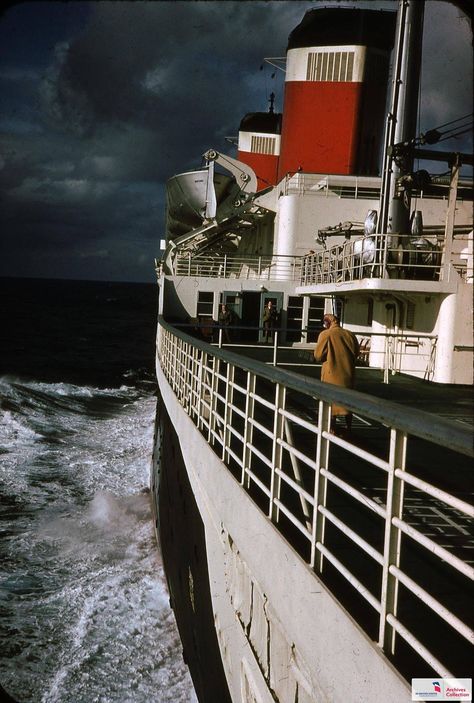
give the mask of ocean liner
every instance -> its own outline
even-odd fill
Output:
[[[355,703],[411,701],[412,678],[425,678],[434,696],[448,679],[465,680],[472,672],[473,509],[472,504],[472,312],[473,266],[472,181],[461,174],[473,155],[441,150],[439,126],[418,135],[417,114],[424,2],[401,0],[396,11],[335,7],[310,9],[288,37],[283,112],[249,113],[241,120],[236,156],[208,149],[201,168],[171,177],[167,191],[166,248],[157,263],[159,299],[156,358],[158,399],[151,486],[156,526],[183,649],[200,703]],[[322,383],[312,354],[325,312],[335,313],[360,341],[356,391]],[[355,414],[351,433],[331,432],[331,403],[342,404]],[[261,318],[269,300],[278,313],[269,330]],[[224,304],[229,314],[226,325],[218,315]]]

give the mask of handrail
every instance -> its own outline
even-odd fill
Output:
[[[396,426],[403,431],[429,441],[445,446],[474,458],[474,450],[472,442],[472,432],[458,423],[444,418],[438,418],[429,413],[402,406],[387,400],[378,399],[364,393],[327,384],[309,377],[276,367],[269,367],[264,364],[228,350],[222,350],[183,332],[165,320],[163,316],[158,316],[159,325],[168,331],[199,349],[220,359],[236,365],[242,369],[257,374],[269,381],[283,384],[292,390],[316,397],[326,402],[342,405],[353,411],[391,426]]]
[[[445,251],[444,243],[445,235],[441,227],[427,226],[420,237],[410,234],[379,234],[367,237],[357,236],[357,229],[351,230],[351,238],[306,255],[290,255],[270,254],[262,255],[222,254],[193,251],[175,251],[173,272],[175,276],[222,278],[234,278],[240,280],[294,281],[302,285],[313,285],[360,280],[366,278],[402,278],[435,281],[440,281],[448,274],[444,270],[449,263],[459,270],[462,277],[466,263],[459,259],[459,254]],[[464,235],[471,231],[470,225],[454,225],[454,235]],[[337,233],[341,239],[344,229]]]
[[[360,347],[357,365],[364,368],[379,369],[383,370],[383,383],[390,383],[390,375],[401,373],[423,376],[424,380],[432,380],[436,361],[437,335],[409,331],[387,332],[357,331]],[[205,340],[211,343],[247,353],[251,350],[263,350],[256,336],[265,333],[265,328],[252,325],[238,325],[224,326],[210,316],[200,316],[197,322],[181,323],[177,326],[181,329],[192,328],[194,333],[199,332]],[[287,368],[294,366],[301,368],[314,366],[314,360],[305,362],[299,358],[295,361],[291,361],[288,353],[299,356],[300,352],[307,350],[308,342],[303,341],[301,347],[281,340],[281,334],[287,337],[296,333],[301,340],[307,340],[308,335],[315,333],[318,327],[312,327],[274,327],[272,343],[264,347],[272,352],[272,359],[266,363]],[[253,344],[250,340],[243,344],[239,343],[238,336],[244,332],[250,332],[255,338]],[[384,344],[371,344],[375,340],[382,340]],[[468,347],[462,347],[461,351],[469,351]]]
[[[406,642],[424,662],[417,663],[417,675],[464,676],[470,657],[469,643],[474,643],[474,633],[466,616],[471,603],[471,581],[474,577],[469,548],[472,542],[473,508],[467,501],[472,464],[464,457],[474,457],[471,429],[458,423],[353,390],[344,389],[274,367],[198,340],[175,328],[160,316],[157,348],[158,378],[168,383],[179,404],[217,457],[286,540],[343,604],[407,679],[414,673],[407,669],[402,647],[398,658],[401,639]],[[354,412],[355,420],[361,422],[355,434],[332,434],[331,409],[333,402]],[[370,605],[360,620],[361,597]],[[439,617],[447,630],[440,636]],[[426,466],[428,443],[432,446]]]
[[[299,281],[301,276],[301,269],[302,257],[293,255],[259,255],[211,254],[190,252],[176,253],[174,271],[175,275],[180,276],[231,278],[249,280]]]
[[[380,234],[346,240],[304,257],[301,270],[301,284],[307,285],[359,280],[363,278],[404,278],[426,280],[441,280],[442,267],[445,263],[444,234],[431,231],[417,237],[411,234],[404,235]],[[435,241],[431,241],[427,237],[431,237]]]

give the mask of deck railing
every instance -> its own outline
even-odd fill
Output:
[[[423,237],[416,238],[411,235],[396,235],[375,235],[370,237],[349,240],[313,254],[304,257],[302,267],[302,284],[307,285],[348,282],[365,278],[382,278],[386,277],[427,280],[439,280],[443,262],[441,244],[434,236],[430,239]]]
[[[281,185],[284,195],[298,194],[307,196],[312,195],[322,197],[334,197],[354,199],[367,199],[378,201],[380,195],[381,179],[378,177],[334,175],[324,174],[311,174],[298,172],[288,174]]]
[[[349,239],[343,242],[304,256],[268,255],[270,256],[201,254],[189,252],[178,254],[174,257],[173,274],[179,276],[186,276],[268,281],[291,281],[304,286],[349,282],[369,278],[385,278],[438,281],[447,278],[451,269],[444,260],[443,234],[429,231],[426,236],[416,238],[411,235],[375,235],[370,237]],[[451,256],[453,269],[465,280],[467,265],[465,260]]]
[[[299,281],[301,277],[301,268],[302,258],[294,256],[264,256],[206,255],[202,254],[196,255],[189,253],[175,256],[174,273],[178,276],[190,276],[220,278],[232,278],[250,280]]]
[[[257,355],[265,363],[286,368],[294,366],[301,368],[314,366],[313,352],[315,343],[304,341],[316,334],[315,329],[299,328],[275,328],[269,343],[264,346],[258,341],[264,331],[263,327],[236,325],[222,327],[211,318],[201,317],[197,322],[177,324],[177,328],[187,331],[209,342],[247,356]],[[360,347],[356,366],[382,370],[383,382],[388,383],[394,374],[401,373],[422,377],[426,380],[432,380],[435,372],[438,336],[421,333],[401,332],[378,333],[365,332],[356,334]],[[299,335],[298,345],[284,342],[285,336]],[[248,341],[240,342],[241,337]]]
[[[465,676],[469,669],[474,633],[470,625],[474,568],[472,532],[474,509],[468,501],[471,477],[472,435],[469,427],[360,393],[325,384],[211,346],[176,330],[160,318],[158,353],[159,364],[179,403],[225,466],[277,528],[405,676]],[[331,404],[335,402],[354,412],[354,435],[331,434]]]
[[[298,194],[307,196],[332,197],[356,199],[368,199],[378,201],[380,196],[381,178],[373,176],[363,176],[307,173],[301,172],[287,173],[286,179],[279,184],[284,195]],[[425,190],[417,187],[412,188],[411,193],[413,199],[439,199],[443,198],[447,201],[450,181],[449,177],[434,177],[431,183],[431,187]],[[464,197],[470,198],[472,190],[472,179],[461,179],[458,186],[465,191]],[[463,194],[458,192],[458,200],[463,201]]]

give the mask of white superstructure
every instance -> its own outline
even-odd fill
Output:
[[[426,151],[406,136],[414,126],[398,106],[389,119],[383,173],[360,175],[291,169],[273,186],[263,189],[251,167],[214,150],[207,151],[197,222],[168,232],[168,247],[157,269],[160,290],[157,353],[159,408],[152,488],[172,599],[197,693],[203,703],[347,703],[409,702],[411,677],[467,677],[474,634],[469,620],[474,512],[467,487],[472,453],[471,429],[464,418],[449,419],[419,411],[421,396],[445,388],[446,398],[459,391],[460,403],[466,403],[465,388],[473,383],[473,240],[471,183],[460,177],[462,163],[472,163],[472,156]],[[322,23],[311,35],[315,14],[290,35],[291,67],[286,94],[307,112],[313,90],[330,90],[346,99],[352,86],[316,86],[312,83],[360,83],[361,96],[371,88],[364,57],[383,51],[386,62],[390,44],[387,38],[371,43],[374,15],[350,14],[340,41],[331,24],[341,10],[325,8]],[[379,398],[319,383],[311,356],[324,312],[334,312],[360,338],[360,373],[386,389]],[[421,3],[401,0],[395,42],[399,51],[414,41]],[[342,438],[330,432],[331,403],[338,401],[355,413],[356,435]],[[271,346],[263,345],[262,312],[270,299],[280,313]],[[389,402],[388,385],[400,377],[417,407]],[[435,163],[445,160],[446,179],[411,170],[416,156]],[[234,177],[223,203],[211,191],[218,167]],[[403,58],[394,83],[392,102],[401,101],[410,66]],[[225,336],[217,321],[222,303],[233,312],[233,323]],[[366,129],[350,153],[368,170],[371,162],[363,150]],[[352,23],[365,23],[364,45],[350,40]],[[286,123],[284,106],[282,147],[299,140]],[[208,647],[219,654],[210,656],[207,674],[201,652]],[[220,685],[208,688],[214,666]],[[350,81],[347,76],[348,54],[352,56]],[[384,16],[384,28],[395,24]]]

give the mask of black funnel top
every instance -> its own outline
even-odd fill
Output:
[[[396,12],[389,12],[378,10],[355,9],[331,7],[309,10],[304,16],[300,24],[290,33],[287,50],[297,48],[316,46],[353,45],[359,45],[388,50],[393,47],[396,21]]]
[[[255,112],[246,114],[240,122],[239,131],[252,132],[258,132],[272,134],[281,134],[281,126],[282,116],[280,113],[266,112]]]

